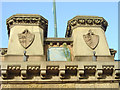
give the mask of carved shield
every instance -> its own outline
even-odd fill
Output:
[[[83,35],[84,40],[89,47],[94,50],[97,46],[99,42],[99,36],[94,34],[90,29],[89,32],[85,35]]]
[[[33,43],[35,36],[35,35],[31,33],[26,29],[26,31],[25,29],[22,33],[18,34],[20,44],[26,49]]]

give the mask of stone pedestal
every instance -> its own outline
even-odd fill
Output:
[[[99,58],[100,57],[110,57],[112,58],[108,60],[113,60],[113,58],[111,56],[108,45],[106,39],[104,31],[105,33],[107,26],[108,25],[106,20],[104,18],[95,16],[77,16],[72,19],[68,21],[67,31],[66,33],[66,37],[71,37],[73,40],[73,49],[74,57],[87,57],[89,58],[95,56]]]
[[[9,36],[9,41],[7,55],[24,55],[24,51],[26,51],[26,55],[44,55],[43,46],[44,41],[44,37],[48,36],[47,35],[47,31],[48,21],[46,19],[39,15],[25,14],[18,14],[14,15],[7,19],[8,32]]]

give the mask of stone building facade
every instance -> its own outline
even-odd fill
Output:
[[[3,90],[12,90],[16,89],[21,90],[31,89],[31,90],[43,88],[53,88],[51,89],[58,88],[75,89],[92,88],[95,90],[95,88],[104,88],[114,90],[119,88],[120,74],[120,66],[119,61],[114,61],[114,57],[116,52],[114,49],[110,49],[106,41],[105,32],[107,28],[108,24],[106,20],[102,17],[94,16],[77,16],[68,21],[66,33],[64,38],[47,38],[48,26],[48,20],[41,16],[36,14],[16,14],[7,19],[7,23],[6,21],[8,31],[9,41],[8,48],[0,48],[1,56],[0,54],[1,64],[1,75],[0,79],[2,83],[1,86]]]

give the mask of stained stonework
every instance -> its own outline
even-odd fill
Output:
[[[32,89],[32,90],[36,89],[55,88],[64,88],[74,90],[81,88],[89,88],[93,89],[100,88],[106,88],[106,90],[111,89],[111,90],[118,89],[120,80],[120,74],[119,61],[114,61],[115,54],[117,51],[108,47],[105,35],[105,32],[107,28],[108,23],[104,18],[96,16],[77,16],[72,19],[68,21],[67,29],[65,38],[47,38],[47,31],[48,21],[40,15],[32,14],[16,14],[7,19],[7,25],[9,40],[8,48],[0,48],[0,55],[1,71],[1,75],[0,80],[3,84],[1,86],[3,90],[13,90],[17,88],[21,88],[23,90]],[[54,49],[52,55],[52,59],[49,59],[49,55],[52,53],[48,53],[51,48],[64,48],[63,52],[63,53],[54,53]],[[64,56],[65,61],[63,61],[63,58],[57,60],[58,56],[56,59],[57,54],[60,56]],[[65,53],[65,50],[69,50],[69,52]]]

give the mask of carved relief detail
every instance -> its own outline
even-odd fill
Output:
[[[16,23],[17,24],[22,24],[20,23],[25,24],[41,24],[39,23],[44,24],[47,26],[48,25],[48,21],[43,19],[39,17],[16,17],[14,18],[13,18],[7,21],[7,24],[12,25]]]
[[[73,18],[74,19],[69,20],[67,26],[66,37],[71,37],[72,32],[74,28],[82,26],[88,26],[86,27],[91,26],[96,26],[94,27],[98,26],[102,27],[105,32],[108,25],[107,21],[103,18],[102,17],[92,16],[77,16]]]
[[[85,24],[85,19],[78,19],[78,23],[81,24]]]
[[[26,49],[33,43],[35,36],[35,35],[31,33],[30,33],[27,29],[22,32],[23,33],[18,34],[19,41],[22,46]]]
[[[92,25],[93,23],[93,19],[87,19],[87,24]]]
[[[44,36],[47,37],[47,32],[48,24],[48,20],[47,20],[43,17],[39,15],[26,15],[28,14],[21,15],[15,14],[17,15],[14,15],[7,19],[7,23],[6,21],[8,32],[9,37],[10,35],[10,29],[15,25],[35,25],[36,27],[36,25],[43,29],[44,29]]]
[[[99,42],[99,36],[94,34],[90,29],[86,35],[83,35],[84,40],[89,47],[94,50],[97,46]]]

